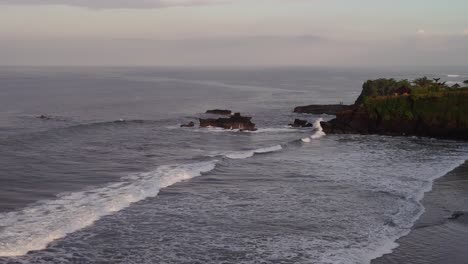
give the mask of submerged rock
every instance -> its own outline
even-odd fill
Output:
[[[465,213],[461,211],[457,211],[453,213],[448,219],[451,220],[456,220],[461,217],[465,215]]]
[[[317,114],[322,114],[335,115],[339,112],[346,110],[347,110],[353,107],[352,105],[334,104],[336,105],[317,105],[299,106],[294,109],[295,114],[296,113]]]
[[[206,112],[207,114],[224,115],[231,115],[232,113],[232,111],[230,110],[212,109],[214,110],[207,110]]]
[[[295,128],[314,127],[313,126],[313,124],[307,122],[309,121],[306,120],[296,119],[295,118],[294,123],[288,125]]]
[[[200,119],[200,127],[217,127],[225,129],[238,129],[242,131],[253,131],[258,130],[255,128],[255,124],[251,122],[252,117],[241,116],[240,112],[235,114],[228,118],[208,119]]]
[[[194,122],[190,122],[186,124],[182,124],[181,127],[194,127],[195,125],[195,123]]]
[[[54,118],[51,116],[45,115],[41,115],[36,117],[39,119],[46,120],[50,120]]]

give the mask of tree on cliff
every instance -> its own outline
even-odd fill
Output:
[[[399,90],[400,91],[405,91],[410,94],[412,85],[408,80],[402,80],[398,81],[394,79],[388,79],[383,78],[375,80],[369,80],[363,84],[363,89],[361,94],[354,104],[359,105],[363,103],[365,98],[368,97],[386,96],[393,95],[396,93],[400,94]]]
[[[428,79],[425,75],[424,77],[415,79],[413,82],[416,86],[425,87],[433,84],[434,82],[435,81]]]

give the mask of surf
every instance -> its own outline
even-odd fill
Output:
[[[213,157],[217,157],[219,156],[224,157],[230,159],[246,159],[252,157],[257,154],[264,154],[271,153],[279,151],[280,151],[284,148],[280,145],[276,145],[274,146],[261,148],[257,149],[241,151],[236,151],[218,152],[214,152],[208,155],[208,156]]]
[[[310,143],[311,141],[311,139],[319,139],[325,136],[326,134],[323,130],[322,125],[321,127],[321,122],[323,122],[323,118],[319,118],[314,122],[313,127],[314,134],[313,134],[309,137],[301,139],[302,142],[306,143]]]
[[[211,161],[180,165],[169,165],[161,166],[150,172],[134,174],[124,178],[121,182],[110,184],[100,188],[58,195],[57,199],[39,202],[20,211],[0,214],[0,227],[2,227],[0,234],[0,257],[12,257],[25,255],[31,251],[46,249],[48,244],[67,235],[92,225],[102,217],[113,214],[126,208],[132,204],[148,198],[157,196],[160,190],[180,182],[200,176],[215,169],[217,160]]]

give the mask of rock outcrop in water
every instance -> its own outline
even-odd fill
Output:
[[[207,110],[206,112],[207,114],[224,115],[232,115],[232,111],[230,110],[212,109],[214,110]]]
[[[462,82],[465,84],[468,84],[468,80],[466,80]]]
[[[337,113],[336,118],[328,122],[322,122],[321,125],[325,133],[347,133],[370,134],[399,135],[409,135],[468,140],[468,88],[451,88],[442,83],[435,82],[426,78],[420,78],[411,83],[407,80],[399,81],[391,79],[382,79],[365,82],[363,90],[354,107]]]
[[[294,123],[288,125],[295,128],[302,128],[309,127],[313,127],[313,124],[310,123],[306,120],[296,119],[295,118]]]
[[[294,109],[295,114],[296,113],[317,114],[317,115],[321,114],[336,115],[336,113],[349,109],[353,106],[340,104],[336,104],[334,105],[319,105],[299,106]]]
[[[454,212],[453,212],[451,216],[447,219],[452,220],[456,220],[465,215],[465,212],[460,211],[456,211]]]
[[[187,127],[185,128],[190,127],[194,127],[195,125],[195,123],[194,122],[190,122],[186,124],[182,124],[181,127]]]
[[[39,119],[46,120],[50,120],[54,118],[51,116],[45,115],[41,115],[36,117]]]
[[[241,116],[240,112],[235,114],[228,118],[208,119],[200,119],[200,127],[218,127],[220,128],[233,130],[236,129],[243,131],[256,131],[255,124],[251,122],[252,117]]]

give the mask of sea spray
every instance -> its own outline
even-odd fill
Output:
[[[326,135],[323,131],[323,128],[321,127],[321,123],[323,120],[323,118],[320,118],[316,120],[313,125],[314,134],[307,138],[304,138],[300,140],[305,143],[310,143],[311,141],[311,139],[318,139]]]

